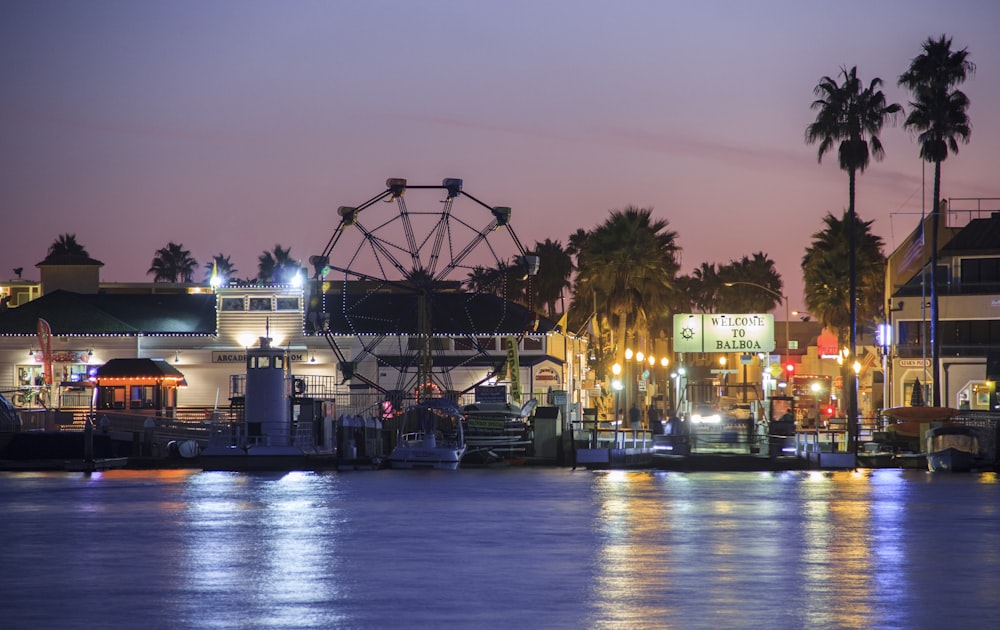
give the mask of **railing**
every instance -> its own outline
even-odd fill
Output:
[[[652,432],[644,429],[633,429],[615,428],[612,423],[589,420],[572,422],[572,428],[574,444],[588,448],[652,448]]]

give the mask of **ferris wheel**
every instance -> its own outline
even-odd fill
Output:
[[[511,208],[489,205],[464,191],[462,179],[445,178],[440,185],[409,185],[405,179],[389,178],[385,190],[358,205],[338,208],[339,222],[322,253],[311,257],[313,288],[307,307],[307,331],[324,335],[337,358],[344,380],[360,381],[383,393],[395,392],[418,400],[457,390],[452,375],[462,368],[484,367],[496,373],[503,363],[497,348],[489,346],[498,336],[521,336],[538,322],[532,311],[512,301],[519,295],[531,295],[527,285],[538,270],[538,257],[526,253],[511,224]],[[388,382],[360,368],[362,364],[373,365],[382,373],[392,374]]]

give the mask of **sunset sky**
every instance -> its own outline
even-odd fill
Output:
[[[383,190],[386,177],[403,177],[415,184],[438,184],[446,177],[464,178],[466,191],[493,205],[512,206],[515,230],[526,247],[548,238],[564,242],[577,228],[590,229],[627,204],[650,208],[678,234],[684,274],[705,262],[725,263],[761,250],[777,262],[793,310],[803,308],[800,264],[805,248],[829,211],[839,215],[848,204],[848,181],[832,153],[817,164],[817,147],[803,142],[818,79],[855,64],[864,82],[881,76],[888,101],[907,105],[908,96],[895,82],[928,36],[951,35],[954,49],[967,47],[978,72],[962,87],[971,100],[972,139],[943,164],[943,197],[1000,198],[1000,7],[996,0],[776,1],[489,1],[0,0],[0,278],[13,278],[14,267],[23,267],[25,279],[38,279],[37,264],[58,234],[73,232],[93,257],[104,262],[103,281],[144,282],[154,253],[170,241],[182,243],[202,265],[214,254],[230,255],[242,277],[256,275],[257,255],[279,243],[303,261],[322,250],[337,223],[337,206],[358,204]],[[918,223],[923,204],[930,206],[933,167],[923,169],[916,142],[900,125],[881,134],[888,157],[858,178],[857,208],[892,251]]]

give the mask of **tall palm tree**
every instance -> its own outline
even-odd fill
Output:
[[[64,258],[68,257],[81,258],[89,258],[89,254],[84,246],[78,243],[75,234],[65,233],[58,236],[54,242],[49,247],[46,258]]]
[[[170,241],[166,247],[157,250],[147,274],[154,276],[154,282],[183,282],[188,283],[193,282],[193,274],[198,265],[197,261],[190,256],[190,252],[181,245]]]
[[[220,278],[228,279],[234,279],[238,271],[230,259],[230,256],[221,253],[212,257],[205,265],[205,282],[210,282],[212,278],[213,272]]]
[[[971,126],[968,114],[969,99],[957,86],[964,82],[968,76],[975,73],[975,66],[968,58],[968,49],[951,51],[952,40],[943,35],[937,40],[929,38],[922,44],[923,52],[912,59],[909,68],[899,77],[898,85],[906,87],[912,94],[909,113],[904,123],[905,128],[916,134],[920,147],[920,156],[924,161],[934,163],[930,278],[930,339],[932,352],[933,406],[940,406],[940,341],[938,333],[938,275],[937,270],[941,164],[951,152],[958,154],[958,140],[968,144],[971,134]]]
[[[849,69],[841,67],[842,84],[825,75],[813,90],[817,98],[810,107],[818,111],[816,120],[806,128],[806,141],[810,144],[819,142],[818,159],[821,163],[823,155],[837,146],[840,169],[849,172],[849,235],[849,310],[850,324],[849,347],[852,358],[856,355],[857,321],[857,261],[854,223],[856,215],[855,196],[856,175],[865,171],[872,156],[879,162],[884,156],[884,149],[878,135],[887,121],[893,122],[902,109],[898,103],[888,104],[881,89],[881,79],[875,77],[866,88],[857,76],[856,66]],[[856,437],[858,408],[856,378],[853,372],[849,372],[845,381],[848,385],[848,420],[851,445]]]

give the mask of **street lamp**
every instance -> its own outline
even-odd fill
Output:
[[[755,287],[764,291],[778,298],[784,302],[785,308],[785,358],[788,358],[790,354],[790,334],[789,321],[790,317],[788,297],[786,295],[760,284],[746,281],[735,281],[733,282],[725,282],[723,286],[731,287],[738,285],[746,285]]]

